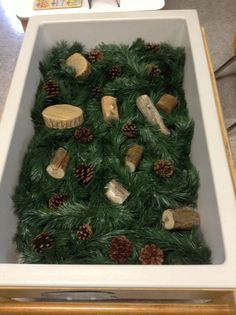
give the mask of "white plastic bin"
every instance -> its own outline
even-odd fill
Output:
[[[71,287],[84,287],[101,288],[105,287],[150,288],[236,288],[236,203],[218,120],[208,67],[205,54],[198,17],[195,11],[151,11],[138,13],[118,13],[83,15],[63,15],[33,17],[29,23],[16,67],[10,90],[1,122],[0,129],[1,140],[0,145],[0,286]],[[149,42],[165,41],[175,46],[184,46],[186,50],[186,59],[184,85],[189,111],[195,122],[195,132],[192,147],[192,160],[199,171],[201,184],[199,192],[198,209],[201,216],[201,226],[206,242],[212,251],[212,265],[166,265],[158,266],[128,265],[30,265],[17,263],[17,257],[13,241],[17,223],[13,210],[13,205],[11,198],[18,179],[22,161],[33,132],[33,127],[30,117],[30,112],[34,102],[35,94],[40,77],[39,62],[53,45],[59,40],[80,41],[89,49],[102,42],[109,43],[130,43],[139,36]]]

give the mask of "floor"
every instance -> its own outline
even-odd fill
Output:
[[[216,0],[166,0],[166,4],[165,9],[197,9],[199,16],[201,25],[205,28],[208,40],[211,55],[214,68],[216,69],[234,54],[232,43],[236,28],[236,0],[226,0],[222,1]],[[16,61],[23,38],[23,30],[19,21],[16,17],[14,10],[9,0],[0,0],[0,88],[0,110],[3,108],[13,73]],[[224,113],[226,127],[228,127],[236,121],[236,62],[222,72],[217,81]],[[229,137],[234,155],[235,163],[236,161],[236,128],[229,130]]]

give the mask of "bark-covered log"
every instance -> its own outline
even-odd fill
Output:
[[[65,176],[65,172],[69,161],[69,155],[67,151],[63,148],[59,148],[55,151],[54,155],[46,169],[49,175],[52,177],[56,179],[60,179],[64,177]]]
[[[125,164],[128,168],[130,172],[135,172],[136,168],[137,168],[143,156],[144,152],[144,148],[141,146],[137,144],[134,144],[130,146],[126,154],[125,160]]]
[[[162,219],[162,224],[165,229],[170,230],[190,230],[200,225],[200,217],[198,212],[190,208],[185,208],[181,209],[168,209],[163,212]]]
[[[111,96],[103,96],[101,101],[103,117],[106,122],[109,122],[113,120],[119,120],[119,114],[117,104],[117,99]]]
[[[158,125],[160,129],[161,133],[168,135],[170,134],[170,132],[167,127],[166,127],[162,118],[155,106],[151,100],[148,95],[142,95],[137,98],[136,103],[137,106],[143,115],[147,120],[147,121],[153,125]]]
[[[177,105],[177,100],[175,96],[168,94],[164,94],[159,100],[156,105],[157,109],[162,111],[168,114],[172,114],[171,113],[175,108]]]
[[[105,190],[106,188],[106,192],[105,194],[108,199],[113,202],[117,204],[121,204],[128,198],[130,194],[120,183],[113,179],[106,185]]]

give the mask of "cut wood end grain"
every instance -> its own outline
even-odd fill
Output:
[[[43,118],[46,126],[49,128],[58,129],[62,129],[73,128],[79,126],[83,123],[84,119],[83,118],[83,112],[81,108],[68,104],[55,104],[57,105],[50,106],[44,109],[42,113]]]
[[[79,53],[74,53],[73,55],[69,56],[66,60],[66,65],[72,67],[76,72],[75,77],[87,77],[91,72],[91,66],[87,59],[81,54]]]

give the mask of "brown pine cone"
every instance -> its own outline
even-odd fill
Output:
[[[169,177],[173,174],[174,170],[174,167],[169,161],[165,160],[157,160],[154,164],[154,170],[158,176],[163,177]]]
[[[130,240],[125,236],[116,236],[118,237],[113,237],[111,243],[109,251],[109,256],[113,262],[117,264],[121,264],[125,262],[127,259],[127,258],[131,256],[132,252],[132,244]]]
[[[161,71],[158,66],[154,65],[149,65],[148,68],[148,72],[149,76],[154,77],[159,77],[159,76],[161,73]]]
[[[51,80],[46,81],[43,85],[43,90],[47,93],[48,97],[56,97],[58,96],[60,91],[59,88],[58,84],[53,80],[49,79]]]
[[[84,163],[74,169],[74,174],[77,179],[83,184],[87,184],[88,183],[92,180],[94,171],[93,165]]]
[[[88,55],[88,59],[89,61],[94,63],[96,62],[100,62],[103,58],[103,53],[101,51],[94,49],[96,50],[92,50]]]
[[[117,65],[116,65],[114,66],[110,69],[110,70],[108,75],[111,80],[112,80],[121,76],[122,72],[122,70],[121,66]]]
[[[162,250],[154,244],[149,244],[151,245],[146,245],[141,249],[139,257],[139,261],[143,264],[162,264],[164,261],[164,254]]]
[[[159,52],[160,48],[160,45],[156,44],[157,43],[153,43],[149,42],[151,43],[146,43],[145,45],[145,49],[148,51],[152,51]]]
[[[46,249],[50,248],[52,245],[52,240],[49,239],[49,236],[47,232],[44,232],[38,235],[32,240],[31,244],[33,249],[40,253],[42,252]]]
[[[66,194],[58,193],[55,194],[51,197],[49,198],[48,203],[48,207],[53,210],[55,210],[59,208],[61,206],[62,206],[66,199]]]
[[[94,97],[101,98],[104,94],[101,88],[97,87],[94,87],[92,90],[92,96]]]
[[[131,123],[127,123],[122,126],[122,130],[123,134],[129,138],[134,138],[138,136],[138,129],[136,125]]]
[[[77,233],[77,238],[80,240],[85,240],[90,237],[93,233],[93,230],[91,225],[87,224],[84,224],[78,228]]]
[[[94,137],[90,129],[88,128],[82,127],[78,127],[80,128],[76,128],[74,134],[74,138],[79,141],[79,142],[83,144],[88,143],[91,141],[92,141],[93,137]]]

